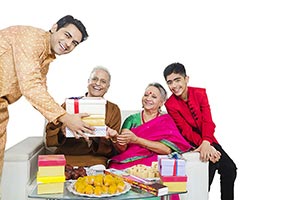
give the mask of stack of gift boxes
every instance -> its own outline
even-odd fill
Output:
[[[159,155],[158,158],[158,167],[160,175],[161,180],[164,185],[168,186],[169,191],[172,192],[185,192],[186,190],[187,181],[185,160],[177,156],[173,157],[171,157],[167,155]]]
[[[64,189],[65,175],[65,167],[66,163],[65,156],[60,154],[56,154],[58,155],[39,155],[38,159],[38,163],[37,184],[37,194],[46,194],[59,193],[63,193]]]

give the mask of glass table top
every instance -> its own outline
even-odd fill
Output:
[[[138,199],[156,199],[160,199],[160,198],[153,195],[144,191],[132,188],[127,192],[127,193],[116,196],[108,197],[103,197],[99,198],[95,197],[89,197],[79,196],[74,194],[67,189],[68,184],[70,184],[70,182],[65,182],[64,192],[59,194],[37,194],[37,185],[35,181],[33,184],[32,182],[33,188],[31,192],[30,191],[28,197],[31,198],[38,199],[59,200],[95,200],[99,199],[108,200],[112,199],[113,200],[117,200]],[[180,194],[185,193],[187,192],[183,192],[175,193],[177,192],[173,193],[169,193],[166,195],[164,195],[165,199],[169,199],[169,196],[173,194]]]

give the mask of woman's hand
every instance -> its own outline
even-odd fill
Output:
[[[119,142],[118,139],[119,135],[120,135],[116,130],[112,129],[109,127],[107,127],[106,132],[106,138],[111,140],[111,141],[118,152],[122,152],[126,150],[127,146],[128,145]]]
[[[136,143],[138,139],[138,138],[133,132],[128,129],[123,129],[120,135],[118,135],[117,140],[120,145],[125,145],[131,143]]]
[[[106,132],[106,138],[109,139],[114,143],[118,142],[117,141],[117,136],[119,135],[117,131],[113,129],[112,129],[109,127],[107,127]]]

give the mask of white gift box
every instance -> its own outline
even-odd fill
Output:
[[[82,98],[70,98],[66,99],[66,111],[71,114],[82,113],[87,113],[91,115],[101,115],[105,116],[106,100],[102,98],[94,97],[84,97]]]
[[[185,160],[183,159],[178,159],[170,158],[166,155],[159,155],[158,158],[158,165],[159,171],[161,176],[185,176],[186,174],[185,164]]]
[[[95,128],[94,135],[93,134],[85,133],[87,136],[92,137],[97,137],[106,136],[105,114],[106,112],[106,100],[102,98],[94,97],[85,97],[81,98],[72,98],[66,99],[66,111],[71,114],[83,113],[87,113],[90,115],[87,117],[82,118],[82,121],[86,122],[86,123]],[[66,137],[74,137],[73,133],[67,128],[66,129]]]

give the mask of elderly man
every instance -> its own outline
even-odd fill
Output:
[[[48,123],[46,127],[46,140],[47,146],[52,147],[54,146],[57,147],[55,153],[65,154],[66,158],[68,164],[75,166],[89,166],[99,164],[107,165],[107,161],[109,158],[117,153],[118,147],[114,148],[115,143],[113,142],[116,138],[102,137],[91,137],[87,139],[86,137],[74,138],[66,138],[65,133],[65,126],[61,123],[56,125],[53,123]],[[109,88],[110,84],[111,76],[109,72],[106,68],[102,67],[95,67],[92,71],[88,80],[88,92],[84,95],[87,97],[104,97]],[[107,131],[115,130],[119,133],[121,122],[121,115],[119,107],[115,104],[107,100],[106,107],[105,123],[109,130]],[[64,109],[66,104],[63,104]],[[77,98],[83,98],[82,96]]]

